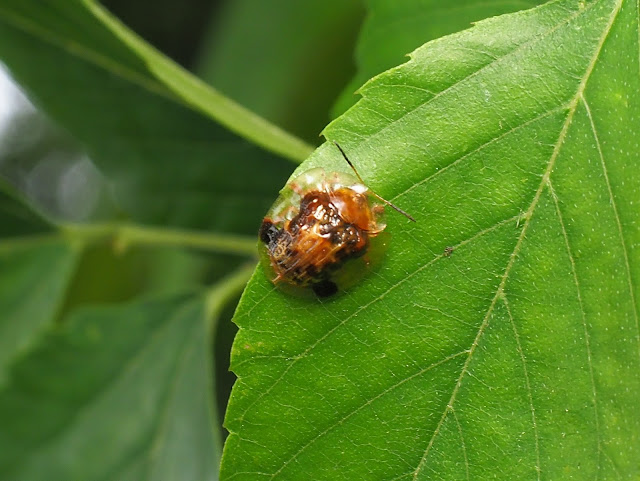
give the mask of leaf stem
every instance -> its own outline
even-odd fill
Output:
[[[83,5],[107,28],[145,61],[150,79],[142,78],[142,83],[156,82],[160,84],[158,91],[166,89],[179,101],[194,110],[199,111],[244,138],[274,153],[299,163],[311,154],[315,148],[230,99],[181,67],[153,48],[95,2],[88,0],[82,0]],[[140,75],[132,72],[131,80],[135,82]],[[94,60],[95,56],[90,52],[89,59]]]
[[[310,155],[314,147],[263,118],[224,95],[169,59],[143,40],[102,7],[92,0],[81,0],[82,7],[140,58],[144,68],[136,69],[108,55],[94,50],[91,46],[80,43],[70,36],[62,38],[55,31],[46,29],[27,16],[15,11],[12,7],[0,8],[0,19],[25,33],[52,45],[67,53],[103,69],[110,74],[137,85],[148,91],[199,112],[245,139],[269,151],[298,163]]]
[[[247,263],[212,286],[206,295],[205,304],[205,314],[207,321],[207,326],[210,330],[215,323],[215,321],[220,312],[232,298],[242,291],[252,275],[255,269],[255,264],[251,263]]]
[[[78,241],[84,244],[112,238],[115,249],[122,252],[133,245],[145,245],[170,246],[208,250],[244,256],[255,256],[257,252],[255,238],[230,234],[212,233],[175,229],[160,228],[127,224],[110,223],[112,224],[65,224],[58,227],[61,233],[72,241]]]

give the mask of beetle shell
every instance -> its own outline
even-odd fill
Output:
[[[262,256],[275,284],[312,289],[320,298],[332,295],[337,291],[341,272],[347,264],[364,256],[369,251],[371,243],[386,227],[382,219],[384,208],[363,184],[350,174],[337,172],[326,172],[319,167],[303,173],[287,185],[265,217],[260,228],[260,240],[263,246]]]

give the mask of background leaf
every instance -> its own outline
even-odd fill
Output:
[[[39,348],[12,369],[10,382],[0,394],[0,411],[2,418],[0,433],[0,475],[1,479],[39,480],[45,477],[52,480],[87,479],[175,479],[192,480],[217,479],[218,440],[214,433],[210,399],[212,374],[209,368],[209,338],[204,320],[205,304],[189,296],[176,296],[170,299],[142,301],[115,307],[97,307],[81,310],[70,319],[66,328],[51,333]],[[22,414],[27,408],[31,415],[27,421]]]
[[[256,2],[252,0],[235,0],[226,2],[221,12],[215,12],[212,33],[205,43],[198,71],[201,76],[227,95],[253,111],[313,144],[319,143],[319,133],[329,120],[329,109],[339,92],[353,75],[353,46],[363,13],[360,0],[272,0],[268,2]]]
[[[334,116],[338,116],[350,107],[358,100],[357,89],[363,85],[365,81],[382,72],[406,61],[406,54],[428,41],[468,28],[476,21],[498,15],[532,7],[545,2],[538,0],[518,0],[495,2],[489,2],[478,0],[459,0],[455,2],[441,2],[434,0],[399,0],[392,2],[381,0],[367,0],[368,15],[359,36],[356,57],[358,71],[344,91],[334,108]]]
[[[26,203],[15,190],[3,181],[0,181],[0,230],[1,237],[18,237],[45,233],[51,230],[50,224],[37,213],[31,209],[27,207]]]
[[[79,253],[76,248],[64,239],[56,236],[48,224],[37,214],[20,201],[13,191],[0,183],[0,386],[5,382],[5,370],[8,363],[27,349],[55,319],[62,305],[67,287],[70,282]]]
[[[363,100],[326,129],[326,137],[339,141],[374,190],[414,214],[416,225],[390,213],[388,229],[393,238],[383,267],[349,292],[323,302],[291,298],[275,290],[260,269],[252,279],[235,316],[240,329],[233,348],[232,369],[239,375],[227,413],[228,437],[222,463],[221,479],[558,479],[634,479],[640,475],[640,416],[636,407],[639,392],[640,336],[638,321],[640,221],[637,206],[640,182],[636,133],[640,125],[638,4],[628,0],[600,0],[587,3],[567,0],[481,22],[470,30],[431,42],[414,52],[410,62],[375,78],[362,89]],[[338,151],[327,142],[299,170],[316,166],[344,170]]]
[[[82,142],[96,164],[111,182],[116,202],[133,219],[139,222],[215,229],[219,231],[252,232],[271,201],[274,188],[282,183],[290,171],[290,164],[242,139],[219,124],[225,125],[277,153],[300,159],[310,150],[306,145],[238,106],[194,78],[150,48],[91,1],[78,0],[55,5],[38,2],[8,1],[0,5],[0,56],[16,78],[38,104]]]

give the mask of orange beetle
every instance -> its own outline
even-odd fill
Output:
[[[337,292],[338,287],[335,281],[335,275],[347,261],[361,257],[368,251],[371,241],[387,227],[382,218],[385,203],[415,222],[411,216],[368,189],[340,146],[335,144],[356,175],[335,172],[329,173],[320,168],[312,169],[295,178],[270,210],[261,225],[259,236],[266,249],[268,265],[275,275],[272,280],[276,284],[283,283],[299,287],[309,287],[320,297],[327,297]]]

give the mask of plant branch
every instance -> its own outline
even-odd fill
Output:
[[[213,324],[220,312],[229,301],[235,296],[242,291],[252,275],[255,269],[255,264],[251,263],[247,263],[236,270],[212,286],[207,293],[205,303],[205,312],[208,328],[212,328]]]
[[[112,223],[114,224],[64,224],[59,227],[61,233],[72,241],[78,241],[83,244],[95,242],[111,238],[116,249],[123,251],[134,245],[143,245],[170,246],[208,250],[244,256],[248,255],[255,256],[257,252],[255,237],[195,231]]]

